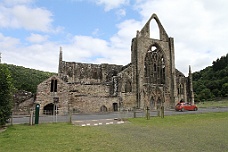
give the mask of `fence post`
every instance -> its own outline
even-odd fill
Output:
[[[69,113],[70,117],[69,118],[69,123],[73,124],[72,123],[72,109],[70,107]]]
[[[164,106],[161,106],[161,118],[164,118]]]
[[[33,110],[31,108],[30,112],[30,116],[29,123],[31,125],[33,125]]]
[[[147,105],[146,111],[146,115],[148,121],[150,118],[149,110],[150,110],[148,106]]]

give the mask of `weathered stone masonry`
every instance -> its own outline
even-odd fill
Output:
[[[164,104],[165,108],[172,108],[182,99],[189,102],[194,102],[194,96],[193,94],[191,70],[189,66],[189,76],[187,77],[175,68],[174,39],[168,36],[156,14],[153,14],[141,31],[137,31],[136,37],[132,39],[131,52],[131,63],[125,66],[121,65],[107,64],[94,64],[63,61],[63,55],[62,48],[60,48],[59,63],[58,76],[53,76],[40,84],[38,86],[36,103],[41,104],[41,112],[43,112],[46,106],[53,103],[53,97],[59,97],[59,101],[58,108],[65,112],[70,108],[77,112],[89,112],[112,111],[118,111],[120,107],[125,109],[142,108],[150,107],[150,109],[155,109],[160,108],[161,104]],[[151,20],[155,20],[158,26],[160,34],[160,39],[151,38],[150,33],[150,24]],[[50,89],[53,85],[55,79],[57,89],[54,92]]]

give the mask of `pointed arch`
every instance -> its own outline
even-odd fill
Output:
[[[167,34],[159,19],[156,14],[152,14],[152,16],[150,18],[144,26],[140,32],[139,36],[140,35],[141,36],[150,38],[150,29],[151,31],[150,26],[151,19],[152,20],[154,19],[156,22],[158,26],[159,32],[159,36],[160,40],[164,41],[168,41],[169,39]]]
[[[52,79],[51,80],[51,85],[50,92],[57,92],[57,80],[58,79],[54,78]]]
[[[160,33],[158,25],[156,21],[155,20],[151,20],[150,24],[149,28],[150,26],[150,31],[149,29],[150,33],[148,34],[150,34],[150,38],[157,39],[159,40],[160,38]]]
[[[146,56],[145,54],[144,67],[144,77],[145,83],[154,84],[165,84],[166,66],[166,60],[165,55],[161,48],[158,44],[153,44],[147,51]]]
[[[107,107],[104,105],[103,104],[100,108],[100,112],[107,112]]]

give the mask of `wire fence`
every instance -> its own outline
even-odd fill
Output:
[[[34,109],[31,109],[30,113],[25,115],[13,115],[13,119],[12,124],[18,124],[27,123],[31,125],[38,121],[38,123],[50,123],[63,122],[70,123],[74,121],[87,120],[106,119],[114,118],[121,119],[134,118],[139,117],[143,117],[148,116],[148,118],[151,116],[159,116],[161,112],[157,111],[150,112],[143,109],[133,110],[119,109],[119,111],[113,112],[108,112],[90,113],[86,113],[88,114],[82,113],[78,113],[77,111],[57,110],[43,110],[41,114],[40,112],[37,118],[37,114]]]

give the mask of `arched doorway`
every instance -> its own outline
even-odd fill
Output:
[[[46,115],[53,115],[53,111],[54,105],[53,103],[49,103],[51,104],[46,104],[48,105],[44,106],[43,110],[43,114]]]
[[[153,110],[155,109],[155,102],[154,97],[151,97],[150,102],[150,109]]]
[[[100,112],[107,112],[107,107],[104,105],[100,107]]]

